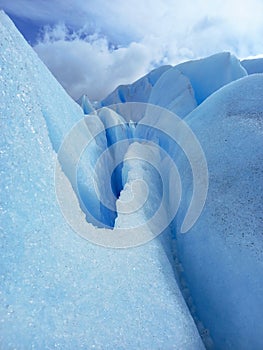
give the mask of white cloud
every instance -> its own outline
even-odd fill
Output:
[[[87,93],[92,99],[98,99],[103,97],[120,83],[130,82],[142,75],[159,62],[174,64],[183,60],[205,56],[220,51],[229,50],[240,57],[244,57],[263,53],[263,0],[230,0],[226,1],[188,0],[184,1],[172,0],[137,0],[126,2],[119,0],[112,1],[104,0],[77,0],[73,1],[63,0],[43,1],[19,0],[6,2],[5,7],[11,12],[21,16],[52,24],[63,22],[76,29],[77,33],[69,35],[65,27],[61,25],[47,31],[43,39],[35,48],[40,56],[71,95],[76,98],[83,93]],[[99,35],[83,35],[82,27],[89,33],[99,33]],[[110,44],[117,46],[116,50],[109,49]]]
[[[121,47],[113,50],[109,48],[109,43],[105,37],[99,37],[95,35],[91,35],[84,37],[83,32],[69,34],[64,25],[58,25],[52,30],[45,31],[44,39],[35,46],[35,50],[56,77],[73,98],[79,98],[84,92],[93,100],[101,99],[114,89],[118,84],[131,82],[145,73],[152,68],[152,56],[146,46],[141,43],[132,42],[126,47]]]

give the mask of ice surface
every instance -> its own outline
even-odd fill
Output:
[[[174,67],[168,66],[163,66],[152,71],[134,83],[129,85],[122,85],[117,88],[103,100],[98,106],[106,106],[117,103],[132,102],[149,102],[166,108],[176,113],[181,117],[185,117],[189,113],[198,105],[202,103],[206,98],[223,86],[237,79],[244,77],[247,73],[235,56],[227,52],[223,52],[198,60],[189,61],[178,65]]]
[[[162,180],[156,168],[161,162],[161,157],[160,152],[154,143],[142,144],[134,141],[129,148],[124,158],[124,163],[122,171],[123,180],[122,181],[125,185],[116,204],[118,211],[118,215],[115,224],[116,227],[122,227],[126,228],[130,227],[132,223],[135,227],[141,225],[152,217],[158,208],[161,200],[163,191]],[[165,220],[162,216],[158,218]]]
[[[168,109],[175,113],[181,117],[184,117],[192,111],[197,105],[192,87],[190,82],[188,78],[181,73],[177,68],[172,68],[163,73],[154,86],[149,97],[148,102]]]
[[[53,148],[57,151],[66,134],[76,122],[82,118],[83,114],[80,107],[74,101],[70,99],[65,91],[55,79],[52,79],[52,84],[49,88],[50,72],[46,67],[38,58],[34,51],[28,49],[28,45],[17,30],[9,30],[8,34],[6,33],[7,29],[5,27],[8,20],[1,14],[1,59],[0,63],[2,80],[1,81],[2,87],[1,94],[1,107],[5,110],[4,118],[8,119],[14,102],[19,101],[24,104],[27,109],[26,114],[27,117],[31,116],[33,107],[44,117],[48,129],[49,135]],[[34,100],[28,98],[27,95],[34,96]],[[63,99],[68,100],[67,104],[63,104]],[[49,103],[55,99],[58,103]],[[9,100],[5,97],[8,93]],[[14,109],[11,113],[17,113]],[[24,50],[28,54],[23,54]],[[17,75],[11,71],[16,71]],[[26,77],[26,81],[21,80]],[[19,43],[19,48],[16,44]]]
[[[209,173],[209,189],[207,201],[203,213],[197,222],[187,234],[177,234],[177,246],[179,258],[183,265],[189,288],[195,304],[198,317],[210,331],[217,349],[263,349],[263,270],[262,209],[263,160],[262,156],[263,142],[263,103],[263,75],[253,75],[239,80],[230,84],[214,94],[185,119],[200,141],[207,158]],[[192,175],[185,157],[179,157],[177,162],[183,181],[183,198],[176,222],[177,231],[181,224],[188,206],[191,192]]]
[[[84,114],[89,114],[93,112],[94,112],[95,109],[89,99],[87,95],[84,95],[76,102],[82,107]]]
[[[156,83],[162,74],[171,68],[171,66],[167,65],[153,70],[148,74],[136,81],[132,84],[126,85],[122,85],[118,87],[110,94],[106,98],[101,101],[100,105],[105,106],[119,103],[124,102],[148,102],[149,97],[151,93],[152,88]]]
[[[241,65],[238,59],[234,56],[227,52],[222,52],[203,59],[190,61],[177,65],[176,68],[189,78],[194,91],[196,100],[198,105],[202,103],[205,99],[218,89],[227,84],[248,74]]]
[[[242,65],[246,70],[248,74],[263,73],[263,58],[257,58],[255,59],[246,59],[242,61],[241,62]]]
[[[202,349],[203,346],[195,325],[179,289],[162,242],[157,239],[144,246],[127,250],[114,250],[98,247],[82,239],[71,230],[62,215],[56,200],[54,182],[54,169],[55,154],[64,136],[82,116],[81,109],[69,98],[19,34],[9,19],[1,11],[0,16],[0,84],[1,102],[0,106],[1,126],[0,148],[1,152],[1,245],[0,342],[3,349],[119,349]],[[95,120],[86,124],[89,134],[101,124]],[[105,139],[101,136],[96,147],[103,147]],[[70,176],[69,163],[65,162],[64,167]]]
[[[115,203],[122,187],[121,170],[122,160],[129,145],[130,127],[121,116],[112,110],[105,107],[96,112],[86,117],[84,126],[80,128],[80,132],[85,130],[86,137],[89,133],[91,141],[86,148],[81,157],[78,166],[77,181],[78,179],[77,187],[81,198],[84,205],[83,209],[87,216],[87,220],[98,227],[113,227],[116,216],[116,207]],[[76,149],[76,137],[74,134],[71,144]],[[76,168],[70,163],[68,168],[73,169]],[[70,178],[74,180],[75,173],[73,172]],[[113,185],[114,191],[111,190]],[[70,171],[66,171],[66,175]]]
[[[176,69],[169,66],[162,66],[152,71],[134,83],[129,85],[121,85],[97,105],[97,107],[108,106],[114,104],[129,102],[147,102],[167,108],[182,117],[184,117],[196,107],[196,103],[193,90],[189,79]]]

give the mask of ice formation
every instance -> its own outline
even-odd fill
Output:
[[[164,66],[154,70],[142,78],[130,85],[123,85],[119,87],[102,101],[100,106],[104,106],[122,102],[148,102],[159,105],[173,111],[182,117],[189,113],[198,105],[214,92],[225,85],[248,74],[236,57],[227,52],[222,52],[202,59],[185,62],[174,67],[168,66]],[[155,79],[152,79],[153,75]]]
[[[162,66],[152,71],[132,84],[128,85],[122,85],[117,88],[110,94],[104,99],[100,103],[101,107],[110,105],[122,102],[148,102],[149,97],[152,89],[162,74],[171,68],[171,66]]]
[[[83,117],[81,109],[70,99],[30,48],[5,14],[0,13],[1,59],[0,85],[1,97],[1,249],[0,342],[3,349],[23,348],[92,349],[154,349],[167,348],[202,349],[203,345],[199,334],[174,277],[174,272],[160,240],[155,240],[144,246],[128,250],[113,250],[96,246],[80,238],[70,229],[62,215],[56,200],[54,184],[54,157],[62,137],[76,121]]]
[[[203,59],[198,60],[190,61],[177,65],[176,68],[186,76],[188,77],[195,93],[195,97],[198,105],[214,92],[225,85],[235,80],[248,75],[246,71],[241,65],[239,60],[234,56],[227,52],[222,52]]]
[[[228,85],[212,96],[185,119],[198,138],[206,155],[210,178],[208,195],[204,211],[195,226],[192,227],[187,235],[177,235],[179,257],[184,267],[186,277],[200,318],[209,329],[218,349],[259,349],[263,347],[263,340],[260,335],[263,331],[263,255],[262,224],[263,146],[263,126],[262,122],[263,110],[263,75],[253,75],[239,80]],[[184,199],[175,224],[179,226],[188,202],[191,180],[189,175],[187,162],[183,159],[178,159],[178,166],[182,173]]]
[[[184,75],[175,67],[170,69],[164,73],[162,75],[156,83],[152,90],[148,100],[149,103],[160,106],[166,108],[170,110],[178,115],[183,118],[193,110],[197,105],[191,83],[188,78]]]
[[[263,58],[254,58],[252,59],[246,59],[242,61],[241,62],[242,65],[246,70],[248,74],[263,73]]]

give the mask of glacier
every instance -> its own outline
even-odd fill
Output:
[[[167,348],[202,349],[203,344],[174,276],[174,271],[160,240],[155,240],[144,246],[128,250],[114,250],[96,246],[82,239],[71,230],[62,215],[55,196],[54,175],[55,153],[63,136],[83,115],[80,108],[66,94],[22,37],[5,14],[1,12],[0,30],[1,36],[1,70],[0,74],[1,110],[1,245],[0,343],[4,349],[48,348],[69,349],[79,348],[94,349],[152,349]]]
[[[147,102],[167,108],[183,118],[200,104],[213,93],[225,85],[233,81],[248,75],[248,73],[239,60],[233,55],[228,52],[221,52],[205,58],[185,62],[174,66],[162,66],[152,71],[130,85],[121,85],[105,98],[97,104],[97,107],[106,106],[122,102]],[[151,76],[155,77],[154,81]]]
[[[227,52],[177,65],[159,67],[132,84],[120,86],[102,101],[90,102],[87,95],[79,99],[78,104],[71,99],[47,69],[4,13],[0,12],[0,40],[1,194],[1,234],[0,344],[5,349],[51,348],[66,349],[261,349],[263,328],[262,191],[262,117],[263,74],[251,74],[250,66]],[[129,249],[112,249],[114,238],[118,232],[131,232],[134,236],[124,238],[131,243]],[[200,217],[189,224],[187,233],[181,233],[191,205]],[[197,208],[193,198],[197,191],[193,183],[197,183],[204,206]],[[193,172],[196,166],[203,169],[201,176]],[[133,244],[138,237],[145,239],[144,243]],[[209,175],[209,188],[205,177]],[[155,220],[150,219],[158,212]]]

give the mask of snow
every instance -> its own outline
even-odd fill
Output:
[[[204,211],[196,223],[186,235],[176,234],[179,259],[183,265],[186,280],[196,307],[197,316],[210,331],[213,341],[219,349],[261,349],[263,345],[262,335],[263,329],[263,275],[262,206],[262,163],[263,132],[262,125],[263,107],[262,103],[263,89],[263,75],[253,75],[229,84],[211,96],[185,119],[198,138],[206,155],[209,172],[209,191]],[[179,229],[189,203],[192,179],[188,164],[184,157],[178,157],[177,165],[180,170],[184,195],[175,225],[175,231]]]
[[[65,136],[79,120],[84,129],[77,131],[76,149],[69,147],[60,159],[64,171],[71,181],[65,195],[77,184],[72,180],[71,158],[83,141],[84,134],[89,137],[104,128],[103,115],[107,110],[99,112],[101,119],[96,115],[88,116],[85,120],[79,106],[69,98],[17,31],[5,14],[0,12],[0,50],[1,136],[0,140],[1,160],[1,251],[0,340],[2,349],[49,349],[178,349],[203,349],[203,344],[177,283],[174,271],[170,262],[171,252],[167,252],[169,233],[140,247],[124,250],[117,250],[100,247],[80,238],[69,226],[62,215],[55,196],[54,169],[56,154]],[[90,157],[90,161],[79,166],[79,186],[86,183],[85,170],[93,167],[97,156],[107,145],[107,141],[121,136],[119,129],[112,132],[108,138],[101,131],[98,138],[83,155],[83,159]],[[87,224],[91,231],[112,233],[112,231],[95,229],[91,224]],[[127,127],[128,135],[132,134],[132,124]],[[122,126],[121,118],[116,122]]]
[[[257,58],[253,59],[246,59],[241,61],[242,66],[245,68],[248,74],[263,73],[263,58]]]

